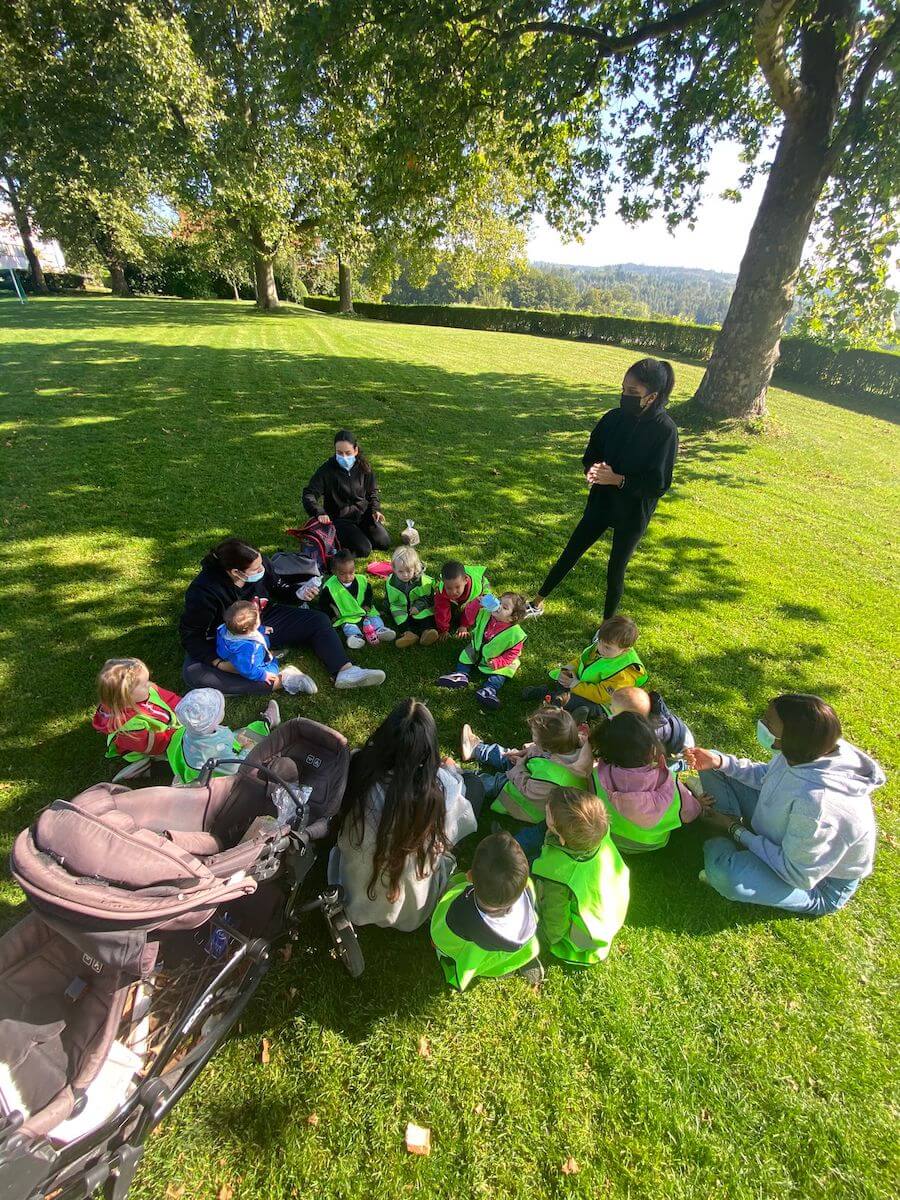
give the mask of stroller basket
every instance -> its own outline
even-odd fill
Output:
[[[53,802],[15,841],[11,867],[33,910],[0,940],[0,1195],[86,1197],[105,1182],[108,1195],[124,1198],[147,1134],[190,1085],[244,1009],[269,966],[271,941],[286,930],[294,937],[295,914],[316,907],[325,913],[336,947],[353,932],[334,892],[298,904],[300,888],[316,856],[316,844],[329,833],[346,784],[349,756],[345,738],[324,726],[301,718],[286,722],[255,747],[236,775],[200,781],[192,788],[152,787],[132,791],[113,784],[98,784],[70,800]]]

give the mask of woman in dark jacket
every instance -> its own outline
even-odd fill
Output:
[[[340,545],[361,557],[369,555],[374,547],[384,550],[390,546],[390,539],[380,508],[380,497],[374,472],[352,433],[343,428],[334,437],[334,455],[317,469],[302,493],[302,505],[310,516],[333,522]]]
[[[179,627],[180,637],[186,654],[182,676],[189,687],[213,687],[226,694],[264,693],[273,690],[267,683],[243,677],[216,655],[216,630],[223,621],[225,610],[238,600],[250,600],[258,605],[264,625],[271,627],[270,645],[274,649],[304,645],[312,650],[331,674],[338,689],[378,685],[384,681],[384,672],[365,670],[350,663],[339,637],[325,614],[317,609],[298,607],[295,585],[282,580],[258,550],[237,538],[229,538],[219,544],[202,559],[200,573],[188,587]],[[315,691],[315,685],[310,679],[308,691]]]
[[[671,485],[678,444],[678,431],[671,417],[664,411],[675,382],[673,367],[667,362],[646,357],[633,365],[624,377],[619,407],[606,412],[594,428],[582,461],[590,490],[584,514],[529,607],[528,616],[541,615],[544,600],[607,529],[612,529],[612,543],[607,569],[607,583],[603,618],[615,614],[623,593],[626,567],[644,534],[658,502]]]

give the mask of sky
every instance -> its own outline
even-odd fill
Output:
[[[757,178],[738,204],[718,198],[723,189],[737,187],[741,171],[737,144],[725,143],[716,147],[710,159],[710,171],[704,191],[705,196],[693,231],[684,225],[671,234],[661,217],[631,228],[611,211],[580,243],[566,243],[539,218],[534,225],[528,245],[528,258],[533,261],[586,265],[600,265],[624,263],[688,267],[736,273],[765,184],[764,178]],[[615,196],[610,196],[609,210],[615,208]]]

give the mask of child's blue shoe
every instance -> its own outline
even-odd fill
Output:
[[[483,709],[494,710],[500,708],[500,700],[495,689],[486,685],[477,690],[476,694],[476,698],[479,704]]]
[[[468,676],[461,672],[453,672],[442,676],[437,681],[437,686],[454,689],[465,688],[469,682]]]

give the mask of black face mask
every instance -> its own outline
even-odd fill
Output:
[[[627,414],[633,416],[638,416],[641,411],[641,396],[627,394],[623,392],[620,398],[620,408]]]

